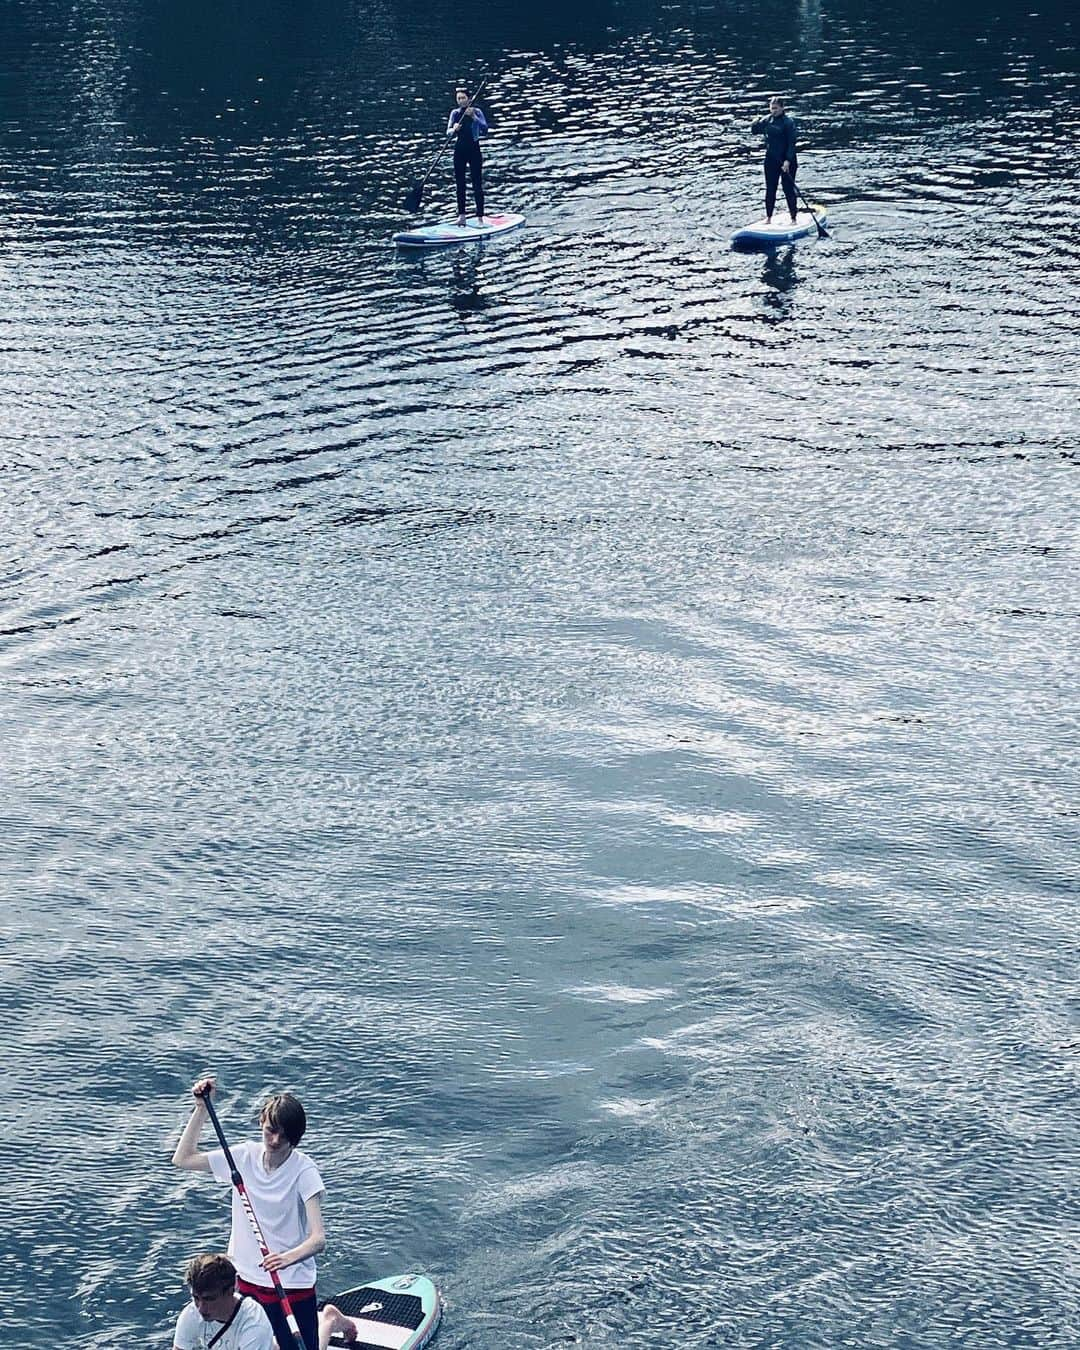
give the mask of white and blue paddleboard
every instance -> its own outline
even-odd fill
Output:
[[[521,226],[526,219],[523,215],[511,213],[485,214],[483,225],[474,217],[468,219],[464,227],[455,221],[446,221],[397,233],[393,237],[393,241],[399,248],[414,249],[429,249],[476,242],[508,232]]]
[[[798,213],[796,221],[792,222],[786,209],[775,212],[771,223],[764,218],[735,232],[732,237],[732,245],[740,246],[779,244],[816,234],[819,228],[809,211],[803,210]],[[813,209],[818,221],[824,227],[827,221],[825,209],[815,204]]]
[[[339,1334],[332,1335],[330,1342],[331,1347],[346,1347],[350,1350],[418,1350],[429,1343],[438,1329],[443,1307],[441,1295],[431,1280],[421,1275],[408,1274],[383,1278],[337,1295],[327,1300],[355,1322],[358,1334],[356,1340],[346,1340]]]

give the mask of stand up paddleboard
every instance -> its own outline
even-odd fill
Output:
[[[468,219],[463,227],[452,220],[397,233],[393,237],[393,241],[399,248],[414,249],[428,249],[476,242],[517,228],[525,222],[524,215],[509,213],[485,214],[483,226],[475,217]]]
[[[339,1333],[331,1336],[331,1347],[346,1347],[350,1350],[418,1350],[429,1343],[437,1331],[442,1316],[442,1299],[434,1284],[426,1276],[408,1274],[388,1277],[342,1293],[328,1300],[356,1322],[359,1334],[357,1340],[347,1341]]]
[[[789,212],[781,211],[776,212],[771,223],[764,218],[737,231],[732,237],[732,245],[739,246],[779,244],[816,234],[819,228],[808,210],[798,212],[796,222],[791,222]],[[823,227],[828,222],[825,209],[815,204],[813,209],[818,221]]]

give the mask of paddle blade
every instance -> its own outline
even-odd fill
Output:
[[[423,192],[423,184],[416,181],[408,193],[405,200],[405,208],[408,212],[413,213],[417,212],[420,208]]]

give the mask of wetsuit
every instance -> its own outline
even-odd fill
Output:
[[[784,195],[793,220],[797,213],[797,199],[794,182],[798,166],[796,150],[796,126],[792,118],[785,112],[777,116],[769,116],[753,124],[751,131],[755,134],[764,134],[767,139],[764,169],[766,187],[765,202],[766,216],[771,217],[775,207],[778,184],[781,180],[782,166],[786,160],[789,164],[789,173],[782,177]]]
[[[447,129],[447,135],[455,135],[454,167],[457,195],[457,205],[459,216],[466,213],[466,169],[470,172],[477,215],[482,217],[484,213],[484,196],[482,178],[482,156],[479,143],[481,135],[487,130],[486,119],[479,108],[472,104],[470,110],[473,114],[472,119],[465,119],[466,125],[455,134],[455,130],[464,117],[464,110],[456,107],[450,114]]]

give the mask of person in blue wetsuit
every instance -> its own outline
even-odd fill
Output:
[[[798,165],[796,149],[796,124],[786,112],[783,99],[775,95],[770,101],[770,115],[754,123],[751,128],[752,134],[763,134],[766,138],[766,150],[764,169],[766,187],[765,200],[766,217],[770,222],[775,208],[778,182],[782,182],[784,194],[793,222],[797,220],[797,202],[795,181]]]
[[[466,171],[470,173],[478,222],[484,225],[484,200],[480,138],[487,130],[487,123],[483,113],[477,106],[470,104],[468,90],[459,87],[456,91],[456,107],[451,111],[447,127],[447,135],[455,138],[454,153],[454,170],[457,194],[458,225],[466,225]]]

